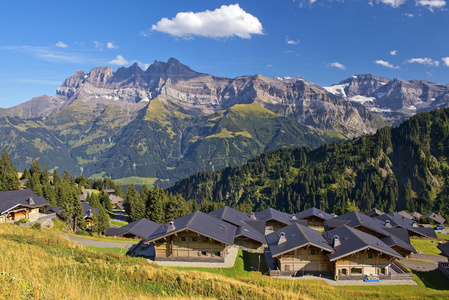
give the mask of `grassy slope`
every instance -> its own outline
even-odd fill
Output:
[[[258,272],[248,272],[242,269],[243,261],[238,261],[234,268],[220,274],[190,270],[169,269],[149,264],[144,259],[127,257],[119,254],[101,253],[92,251],[62,238],[40,231],[12,225],[0,224],[0,272],[4,272],[0,277],[0,298],[13,299],[25,298],[46,299],[148,299],[156,296],[198,298],[208,297],[227,299],[231,298],[244,299],[371,299],[384,299],[387,294],[389,299],[444,299],[449,297],[449,291],[437,291],[438,287],[427,288],[437,274],[429,274],[423,281],[416,275],[419,286],[413,287],[344,287],[330,287],[322,281],[292,280],[275,279],[262,275]]]
[[[426,239],[411,237],[410,239],[412,246],[418,251],[420,251],[424,254],[437,255],[443,255],[439,249],[437,248],[438,242],[438,240]]]

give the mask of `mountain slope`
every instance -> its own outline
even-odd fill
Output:
[[[245,203],[251,205],[254,211],[263,209],[270,206],[291,213],[315,206],[323,210],[334,208],[336,213],[340,213],[355,205],[364,211],[375,207],[385,211],[406,210],[424,213],[434,211],[447,216],[449,212],[449,166],[447,162],[449,155],[449,109],[445,109],[419,114],[404,122],[397,128],[384,127],[375,134],[364,136],[351,141],[325,144],[315,149],[304,147],[277,150],[265,153],[238,167],[228,167],[218,172],[201,172],[182,179],[168,190],[172,192],[179,193],[186,199],[222,201],[228,204]]]

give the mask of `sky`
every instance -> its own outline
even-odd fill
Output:
[[[27,101],[42,94],[54,95],[57,87],[78,70],[88,71],[97,66],[110,66],[114,71],[123,66],[127,67],[136,62],[144,70],[156,60],[165,62],[172,57],[196,71],[231,78],[244,75],[261,74],[268,77],[300,76],[323,87],[335,84],[353,75],[369,73],[387,78],[416,79],[427,80],[447,85],[449,80],[449,4],[444,0],[277,0],[223,1],[169,0],[165,1],[145,0],[104,0],[78,1],[18,0],[0,2],[0,107],[7,108]]]

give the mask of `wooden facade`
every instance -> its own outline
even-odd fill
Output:
[[[214,240],[210,238],[191,231],[186,230],[184,231],[178,232],[160,239],[153,242],[155,250],[155,260],[192,261],[224,262],[224,260],[228,250],[228,246],[225,244]]]
[[[31,221],[34,221],[40,218],[39,209],[37,208],[33,208],[18,206],[4,215],[0,217],[0,222],[8,223],[9,222],[14,222],[25,218]]]
[[[234,239],[234,245],[239,247],[240,248],[245,250],[249,249],[259,251],[263,251],[265,244],[262,243],[258,241],[242,236],[239,236]]]
[[[287,225],[281,222],[274,220],[269,220],[267,221],[266,222],[265,231],[265,235],[269,234],[273,232],[283,228],[289,225]]]
[[[327,252],[319,248],[313,246],[309,246],[294,250],[276,257],[276,260],[280,271],[285,275],[289,274],[322,273],[328,273],[332,271],[332,265],[327,256]]]
[[[316,227],[324,227],[324,219],[320,218],[316,216],[311,216],[303,219],[307,220],[307,226]]]
[[[373,275],[377,276],[382,275],[386,275],[389,273],[389,269],[391,262],[394,258],[390,256],[371,249],[372,250],[364,250],[347,256],[334,261],[335,266],[334,275],[337,275],[341,278],[345,276],[352,276],[350,277],[359,276],[364,277]]]

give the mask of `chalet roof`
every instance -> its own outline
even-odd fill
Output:
[[[55,213],[60,216],[64,215],[62,213],[63,209],[61,207],[51,206],[50,206],[45,209],[45,213],[51,213],[51,212]]]
[[[271,253],[273,257],[275,257],[294,250],[300,248],[308,246],[314,246],[324,250],[331,253],[333,249],[320,232],[299,224],[295,223],[286,227],[269,234],[266,236],[266,240]],[[281,235],[284,235],[285,241],[279,244],[279,241]]]
[[[395,212],[390,213],[375,217],[375,219],[382,221],[382,222],[389,221],[392,227],[399,227],[406,228],[410,232],[420,236],[433,238],[437,238],[436,234],[432,228],[426,228],[420,227],[416,221],[407,218]]]
[[[382,236],[389,236],[390,234],[383,229],[384,222],[374,218],[369,217],[362,213],[355,211],[338,216],[331,220],[334,221],[339,221],[337,220],[346,221],[350,221],[344,224],[355,228],[360,227],[364,227],[377,233]]]
[[[106,236],[121,236],[127,234],[132,234],[141,238],[146,238],[152,234],[152,233],[161,225],[145,218],[144,218],[128,224],[119,228],[109,228],[106,232]]]
[[[262,220],[249,220],[244,222],[246,223],[246,224],[254,228],[265,236],[265,233],[266,221]]]
[[[50,204],[45,198],[41,196],[37,196],[33,191],[29,189],[20,190],[4,192],[0,193],[0,213],[5,212],[17,206],[16,204],[26,207],[32,208],[36,208]]]
[[[409,232],[408,231],[406,228],[402,228],[398,227],[392,228],[384,227],[383,229],[396,237],[409,244],[410,244]]]
[[[235,237],[243,236],[256,241],[260,242],[263,244],[267,243],[266,242],[265,235],[253,227],[247,224],[243,224],[242,226],[237,227]]]
[[[229,245],[233,244],[236,231],[236,227],[211,216],[200,211],[197,211],[173,221],[159,226],[145,241],[145,243],[149,243],[185,230],[193,231],[199,234]]]
[[[441,250],[443,254],[449,258],[449,242],[448,242],[444,244],[440,244],[436,246]]]
[[[308,209],[307,209],[296,214],[295,215],[297,219],[304,219],[313,216],[317,217],[323,220],[328,220],[334,218],[334,215],[327,213],[317,208],[313,207]]]
[[[374,208],[372,209],[366,213],[365,214],[370,217],[378,216],[379,215],[383,215],[384,213],[378,209],[376,208]]]
[[[93,213],[97,213],[99,212],[99,208],[93,208],[90,204],[86,202],[82,202],[83,214],[84,218],[88,217],[92,217],[93,215]]]
[[[422,218],[429,218],[440,224],[444,224],[445,220],[444,218],[433,212],[433,213],[422,216]]]
[[[332,244],[334,237],[338,236],[341,244],[335,247],[333,253],[328,254],[330,261],[333,261],[364,250],[367,249],[372,249],[385,254],[401,259],[404,259],[401,255],[390,247],[385,243],[376,237],[356,229],[349,226],[344,225],[324,234],[326,237],[329,244]]]
[[[398,212],[398,214],[410,220],[413,220],[414,218],[412,215],[405,211],[402,211]]]
[[[397,246],[415,253],[417,252],[416,250],[411,244],[404,241],[398,237],[394,235],[390,235],[389,237],[384,237],[379,239],[382,241],[390,247]]]
[[[251,215],[248,213],[242,212],[240,211],[227,206],[225,206],[220,208],[209,213],[208,214],[216,218],[227,222],[232,224],[236,226],[240,226],[244,224],[246,220],[251,220]]]
[[[259,220],[263,220],[268,221],[273,220],[277,221],[286,225],[288,225],[292,224],[292,215],[282,212],[272,208],[268,208],[259,212],[255,213],[255,217]]]

